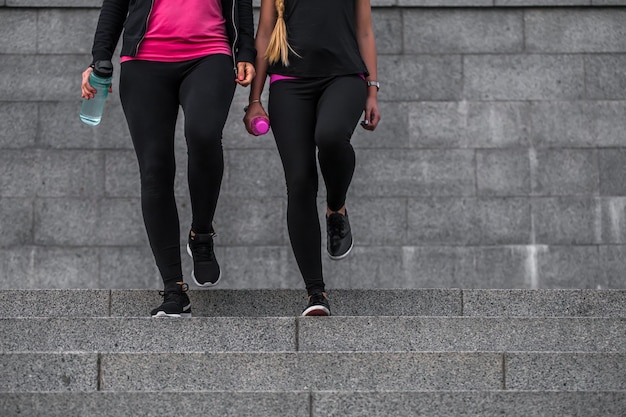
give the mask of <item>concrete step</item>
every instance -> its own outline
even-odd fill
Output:
[[[482,317],[337,317],[324,318],[218,317],[183,319],[66,317],[62,318],[0,318],[0,334],[11,335],[0,339],[0,352],[184,352],[203,351],[212,352],[233,351],[237,352],[356,351],[496,351],[626,352],[626,318],[566,318]]]
[[[418,289],[340,290],[329,290],[333,315],[346,316],[446,316],[549,317],[626,317],[626,290],[471,290],[449,289]],[[145,317],[161,300],[156,290],[0,290],[0,317],[104,317],[108,316]],[[194,316],[209,317],[229,316],[236,317],[291,317],[299,315],[306,303],[304,290],[202,290],[192,289],[190,294]]]
[[[525,417],[531,416],[610,417],[623,416],[626,409],[626,391],[577,392],[495,391],[425,391],[352,392],[336,391],[313,392],[303,391],[269,392],[206,392],[139,392],[117,393],[110,392],[48,393],[0,393],[0,411],[4,417],[31,416],[62,417],[117,417],[121,416],[158,417],[180,415],[188,417],[400,417],[412,416],[417,417],[447,416],[488,417],[492,416]]]
[[[247,352],[69,353],[0,353],[0,368],[4,372],[0,383],[0,392],[80,392],[105,391],[116,392],[157,391],[161,392],[224,391],[280,392],[297,390],[312,391],[451,391],[485,391],[502,390],[525,391],[626,391],[626,353],[509,352],[505,353],[487,352]]]

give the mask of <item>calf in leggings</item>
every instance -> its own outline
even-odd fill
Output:
[[[321,252],[321,233],[316,202],[318,183],[316,152],[327,193],[326,221],[327,225],[327,252],[331,259],[338,260],[346,257],[354,245],[346,208],[346,197],[355,167],[355,153],[351,144],[351,137],[362,113],[364,118],[361,124],[366,130],[374,131],[380,119],[377,101],[378,89],[375,40],[371,20],[371,8],[369,0],[262,0],[255,44],[258,53],[255,65],[257,74],[252,84],[244,122],[249,133],[254,134],[251,123],[256,117],[268,117],[260,99],[268,74],[270,80],[268,110],[272,129],[283,165],[288,195],[287,223],[291,245],[308,293],[308,304],[301,315],[330,315],[330,308],[323,278]]]
[[[83,73],[82,97],[90,99],[95,91],[88,81],[94,63],[101,60],[110,60],[123,29],[121,54],[120,97],[139,165],[141,185],[141,207],[149,242],[164,285],[162,304],[151,311],[153,317],[178,317],[191,315],[191,305],[181,267],[179,219],[174,195],[175,161],[175,128],[180,107],[183,111],[188,160],[187,170],[192,216],[191,230],[187,236],[187,251],[193,258],[192,278],[199,287],[216,285],[222,273],[213,250],[213,220],[220,189],[224,166],[222,143],[222,133],[237,84],[247,87],[255,75],[254,64],[255,57],[252,0],[186,0],[184,7],[172,0],[104,0],[97,25],[92,52],[92,66]]]

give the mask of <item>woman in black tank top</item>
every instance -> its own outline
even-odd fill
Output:
[[[354,130],[363,113],[362,127],[373,132],[380,120],[377,99],[378,88],[375,40],[371,20],[370,0],[262,0],[255,45],[258,52],[255,65],[257,74],[252,84],[244,122],[249,133],[255,134],[251,123],[256,117],[269,117],[260,100],[267,74],[270,78],[268,111],[270,121],[284,170],[288,193],[287,222],[291,245],[308,293],[308,304],[301,315],[331,315],[323,277],[321,255],[321,228],[318,220],[317,203],[318,181],[316,151],[327,192],[327,253],[334,261],[345,258],[354,245],[346,208],[346,197],[355,167],[355,153],[350,141]]]

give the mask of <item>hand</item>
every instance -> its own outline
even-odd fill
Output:
[[[237,76],[235,80],[240,86],[247,87],[251,83],[256,73],[255,69],[253,64],[248,62],[237,62]]]
[[[89,99],[93,98],[96,93],[96,89],[90,85],[89,80],[89,75],[93,72],[93,68],[89,67],[82,73],[82,82],[81,86],[82,98],[90,100]]]
[[[263,108],[260,102],[254,102],[248,106],[248,108],[243,119],[244,124],[248,133],[252,135],[256,136],[254,132],[253,132],[251,128],[251,121],[257,117],[267,117],[269,118],[267,114]]]
[[[90,75],[93,71],[93,67],[88,67],[82,74],[81,94],[82,98],[89,99],[93,98],[97,91],[94,87],[90,85],[89,80]],[[108,90],[110,94],[112,91],[112,87],[110,86]]]
[[[367,130],[372,131],[376,128],[381,119],[380,114],[378,109],[377,100],[375,97],[367,97],[364,119],[361,123],[362,127]]]

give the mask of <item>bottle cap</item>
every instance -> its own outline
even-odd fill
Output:
[[[95,61],[93,72],[98,76],[103,78],[107,78],[112,76],[113,70],[113,66],[111,62],[112,61],[106,60]]]
[[[268,120],[264,118],[260,117],[257,117],[253,122],[253,126],[255,131],[258,135],[262,135],[267,133],[269,130],[270,125]]]

